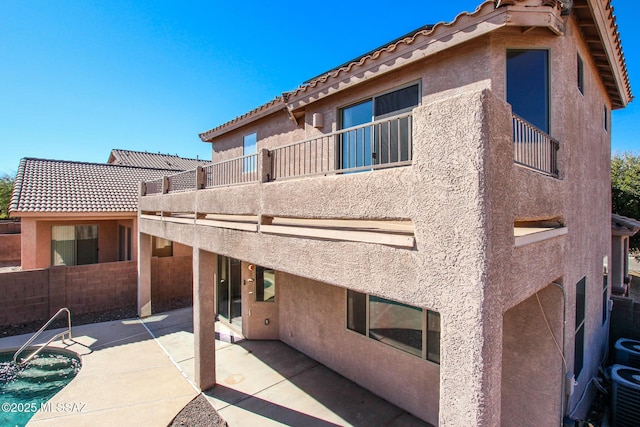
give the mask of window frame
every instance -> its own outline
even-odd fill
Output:
[[[100,235],[100,228],[98,224],[88,224],[70,224],[72,225],[64,224],[52,225],[50,232],[50,266],[58,266],[62,265],[67,266],[91,265],[100,263],[99,251]],[[73,264],[57,263],[55,262],[54,247],[54,229],[60,227],[73,228]],[[78,244],[78,240],[95,240],[95,247],[96,251],[94,257],[95,262],[83,263],[78,263],[79,259]],[[80,227],[88,227],[92,228],[92,234],[95,229],[95,238],[87,239],[78,239],[79,231]]]
[[[371,336],[370,331],[371,322],[370,311],[371,302],[370,300],[371,294],[356,291],[349,289],[345,289],[345,329],[349,332],[398,351],[420,359],[424,361],[440,365],[441,355],[440,349],[442,325],[442,320],[440,312],[419,307],[382,297],[375,297],[377,298],[421,310],[421,326],[422,346],[419,357],[416,353],[406,350],[399,346],[395,346]],[[349,292],[362,296],[364,296],[365,312],[365,324],[364,333],[349,327]],[[438,348],[437,361],[429,357],[429,351],[431,348],[428,337],[430,332],[438,332],[438,337],[437,350]],[[429,314],[437,315],[438,321],[438,329],[433,331],[429,330],[428,323]]]
[[[547,90],[546,97],[546,107],[547,113],[546,122],[548,129],[538,128],[550,136],[552,134],[551,130],[553,129],[552,112],[552,95],[551,97],[552,90],[551,86],[552,80],[551,62],[552,56],[552,49],[548,47],[507,47],[505,50],[504,73],[504,93],[505,101],[511,105],[508,96],[508,63],[509,57],[508,55],[509,51],[542,51],[546,52],[546,66],[547,64],[546,77]],[[524,117],[520,113],[513,111],[513,113],[518,115],[528,122],[531,123],[528,118]],[[532,124],[537,128],[538,125]]]
[[[423,91],[422,78],[419,78],[374,94],[369,96],[363,97],[356,100],[337,107],[336,112],[336,118],[337,130],[344,130],[352,127],[365,125],[378,120],[382,120],[409,112],[422,105]],[[345,167],[345,161],[342,137],[336,138],[335,149],[338,154],[335,160],[335,166],[337,170],[343,170],[362,168],[365,170],[375,169],[379,164],[388,164],[401,163],[402,151],[398,151],[398,161],[393,161],[381,162],[375,149],[374,130],[372,129],[368,132],[365,130],[362,131],[363,138],[369,138],[368,148],[362,147],[365,153],[370,151],[373,156],[362,159],[363,164],[359,166],[357,156],[354,160],[355,166]],[[389,94],[409,88],[417,85],[417,105],[409,107],[376,116],[376,100]],[[371,102],[370,120],[359,125],[355,125],[344,128],[343,111],[356,106],[367,102]],[[410,156],[410,150],[408,149],[409,158]],[[351,160],[349,157],[349,164],[351,164]],[[363,136],[368,133],[368,137]],[[408,140],[412,140],[410,135]],[[355,143],[357,148],[357,140]]]
[[[243,136],[243,157],[254,155],[258,153],[258,137],[257,132],[253,132]],[[247,158],[245,158],[243,162],[243,173],[251,173],[256,172],[257,168],[257,161],[254,162]],[[254,147],[253,151],[255,152],[247,153],[247,148],[251,145]],[[249,137],[253,137],[253,143],[248,145],[247,141]]]

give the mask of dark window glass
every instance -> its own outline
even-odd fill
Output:
[[[398,114],[403,111],[409,110],[415,107],[419,104],[420,97],[419,90],[419,85],[417,84],[388,93],[375,98],[374,111],[375,118],[378,119],[385,115],[392,114]]]
[[[583,277],[576,285],[576,314],[575,323],[576,331],[575,336],[574,359],[574,370],[575,378],[577,379],[583,367],[584,343],[585,314],[586,296],[586,277]]]
[[[575,322],[576,328],[584,321],[585,317],[585,308],[586,286],[586,277],[584,277],[576,284],[576,315]]]
[[[436,312],[431,311],[427,311],[427,360],[437,363],[440,363],[440,314]]]
[[[602,305],[602,324],[604,325],[606,322],[608,314],[608,275],[604,273],[603,278],[603,282]]]
[[[605,105],[604,108],[603,120],[604,124],[604,130],[607,131],[609,130],[609,112],[607,107]]]
[[[576,380],[581,372],[583,367],[584,347],[584,325],[583,323],[576,333],[575,337],[574,362],[574,373]]]
[[[507,50],[507,101],[512,105],[512,111],[544,132],[549,133],[549,83],[548,52],[544,50]]]
[[[577,57],[577,82],[578,88],[581,94],[584,94],[584,69],[583,62],[579,55]]]
[[[388,345],[392,346],[415,355],[422,357],[423,335],[423,314],[422,309],[382,298],[371,296],[369,298],[369,336]]]
[[[361,293],[351,290],[347,290],[347,328],[366,336],[366,294]]]

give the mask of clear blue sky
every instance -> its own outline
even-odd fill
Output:
[[[377,3],[361,0],[334,3],[281,1],[239,2],[218,1],[62,0],[50,1],[0,0],[0,174],[14,174],[22,157],[106,162],[112,148],[179,154],[185,157],[210,158],[210,145],[199,141],[198,134],[246,112],[316,75],[427,23],[452,20],[460,11],[473,11],[482,0],[435,1],[431,0]],[[637,3],[631,0],[613,0],[619,25],[633,89],[640,96],[640,59],[638,31],[633,29]],[[640,150],[637,126],[640,121],[640,101],[634,101],[626,110],[613,113],[613,151]]]

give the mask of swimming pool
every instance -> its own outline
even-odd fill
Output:
[[[80,359],[76,354],[66,350],[46,348],[26,365],[18,368],[11,362],[14,352],[0,352],[0,426],[24,426],[39,409],[50,410],[45,403],[71,381],[77,374],[81,367]]]

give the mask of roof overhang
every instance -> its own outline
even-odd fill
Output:
[[[465,12],[460,14],[451,22],[442,22],[421,30],[366,54],[347,64],[342,65],[305,83],[297,88],[250,112],[200,135],[203,142],[212,142],[215,138],[279,111],[285,110],[292,118],[308,105],[341,91],[443,51],[486,35],[503,27],[520,27],[526,31],[535,28],[545,28],[558,36],[564,33],[568,11],[563,2],[555,0],[507,0],[501,1],[487,0],[471,13]],[[623,108],[632,98],[628,76],[610,0],[575,0],[572,11],[584,35],[614,108]]]
[[[603,83],[610,98],[613,109],[624,108],[633,98],[627,69],[613,8],[610,0],[574,0],[572,12],[582,33],[591,55],[601,77]]]

